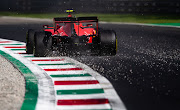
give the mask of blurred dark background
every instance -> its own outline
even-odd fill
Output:
[[[150,13],[167,14],[179,14],[180,12],[180,0],[1,0],[0,7],[0,11],[12,11],[29,13],[30,12],[34,13],[45,12],[50,12],[63,13],[65,9],[69,9],[73,8],[76,12],[83,13],[81,12],[88,13],[140,13],[144,14],[147,13],[152,14]]]

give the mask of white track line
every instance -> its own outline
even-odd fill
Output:
[[[97,80],[93,77],[89,76],[87,77],[65,77],[61,78],[63,77],[59,78],[52,78],[53,81],[73,81],[82,80],[80,81],[89,80]]]
[[[102,87],[98,84],[90,84],[88,85],[55,85],[55,90],[69,90],[82,89],[93,89],[91,88],[96,89],[101,89]]]
[[[73,65],[55,65],[53,66],[40,66],[40,68],[45,69],[59,69],[72,68],[81,68]]]
[[[93,98],[101,99],[105,98],[105,94],[86,94],[84,95],[58,95],[56,96],[57,98],[62,100],[65,99],[95,99]]]
[[[89,72],[80,70],[78,71],[47,71],[45,72],[49,75],[65,74],[84,74]]]

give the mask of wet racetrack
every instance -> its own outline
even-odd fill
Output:
[[[159,27],[145,26],[129,25],[121,24],[118,25],[114,24],[100,24],[100,27],[107,29],[112,29],[116,31],[118,39],[118,51],[116,56],[77,56],[73,58],[89,66],[107,78],[113,85],[118,94],[126,106],[127,110],[179,110],[180,100],[180,43],[180,29],[176,28]],[[29,28],[38,29],[38,30],[42,28],[43,23],[31,23],[25,24],[8,24],[0,25],[0,38],[3,38],[17,40],[25,42],[26,38],[26,32]]]

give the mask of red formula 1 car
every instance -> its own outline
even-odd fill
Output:
[[[117,50],[117,40],[115,32],[111,30],[100,30],[98,26],[98,21],[97,17],[72,17],[71,12],[73,12],[73,10],[66,10],[68,11],[65,11],[69,13],[68,17],[54,18],[54,26],[52,27],[47,26],[49,25],[44,25],[43,28],[44,28],[42,32],[35,32],[34,30],[30,29],[28,30],[26,40],[26,51],[29,55],[33,53],[35,57],[36,56],[40,57],[42,56],[46,56],[51,52],[55,51],[59,51],[61,53],[65,52],[66,53],[72,54],[77,53],[91,53],[99,55],[115,55]]]

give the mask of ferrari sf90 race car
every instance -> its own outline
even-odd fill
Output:
[[[110,30],[103,30],[99,29],[98,24],[98,18],[96,17],[72,17],[71,12],[74,12],[71,10],[67,10],[68,14],[69,13],[68,17],[64,17],[54,18],[53,21],[53,27],[49,27],[48,25],[44,25],[43,27],[43,31],[37,32],[32,29],[29,29],[27,33],[26,40],[26,53],[29,54],[33,54],[37,57],[48,56],[49,53],[53,53],[54,51],[58,51],[58,53],[62,53],[75,54],[87,53],[99,55],[115,55],[117,50],[117,41],[116,34],[114,31]]]

